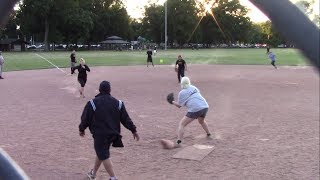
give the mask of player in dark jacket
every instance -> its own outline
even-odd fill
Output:
[[[122,101],[118,100],[110,95],[111,89],[109,81],[102,81],[99,88],[100,93],[93,99],[88,102],[85,107],[82,114],[81,118],[81,122],[79,126],[79,130],[80,136],[85,136],[85,130],[88,126],[92,134],[94,141],[94,147],[97,155],[94,167],[91,171],[87,174],[89,178],[94,179],[99,168],[102,162],[110,177],[112,180],[116,179],[112,164],[110,156],[109,150],[111,143],[113,147],[123,147],[121,139],[122,138],[120,130],[120,123],[126,128],[130,130],[133,134],[134,139],[139,140],[139,136],[137,132],[136,127],[133,123],[127,112],[124,104]]]
[[[90,68],[85,64],[85,61],[82,57],[80,60],[80,65],[77,66],[71,69],[75,70],[77,69],[79,73],[78,74],[78,82],[79,82],[81,87],[80,87],[79,91],[80,93],[80,97],[85,97],[84,92],[84,88],[87,81],[87,71],[90,72]]]

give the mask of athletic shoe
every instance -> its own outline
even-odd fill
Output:
[[[88,178],[91,180],[95,180],[96,178],[96,176],[93,172],[93,168],[91,171],[87,173]]]
[[[4,79],[4,78],[0,76],[0,79]]]
[[[214,134],[207,134],[206,138],[211,140],[216,138]]]

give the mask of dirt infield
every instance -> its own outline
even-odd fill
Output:
[[[111,150],[111,156],[114,162],[116,173],[120,180],[145,179],[257,179],[299,179],[314,180],[319,179],[319,75],[310,67],[281,67],[278,71],[269,66],[190,65],[186,75],[190,77],[193,84],[199,88],[210,105],[207,120],[215,138],[211,140],[201,138],[204,132],[198,123],[194,122],[187,127],[185,135],[184,146],[195,144],[213,145],[216,149],[200,162],[196,161],[173,159],[172,157],[180,149],[168,150],[161,149],[159,140],[165,138],[174,140],[178,123],[187,110],[169,106],[164,97],[170,92],[178,93],[180,88],[172,66],[156,66],[155,68],[142,66],[118,67],[94,67],[88,76],[85,100],[78,97],[76,76],[65,76],[56,69],[46,70],[11,72],[4,73],[5,80],[0,80],[0,146],[12,156],[33,180],[52,179],[56,180],[63,179],[77,180],[86,179],[85,173],[92,168],[95,155],[93,150],[92,137],[87,129],[85,139],[78,136],[78,128],[81,113],[86,102],[96,94],[98,85],[103,80],[110,80],[112,87],[112,95],[124,101],[128,110],[140,133],[141,141],[135,143],[130,132],[122,128],[126,148]],[[109,176],[102,167],[98,175],[98,179],[105,179]]]

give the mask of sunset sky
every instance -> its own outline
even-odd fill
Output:
[[[162,4],[166,1],[164,0],[126,0],[126,4],[128,13],[131,17],[136,18],[142,18],[143,16],[144,10],[144,6],[148,5],[149,2],[153,3]],[[248,14],[248,15],[254,23],[255,22],[263,22],[269,19],[257,8],[248,0],[240,0],[240,3],[244,6],[245,6],[250,10]],[[315,13],[319,14],[319,0],[316,0],[316,3],[314,8],[316,12]],[[299,0],[290,0],[294,3],[298,1]]]

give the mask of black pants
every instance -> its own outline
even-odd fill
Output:
[[[180,83],[181,81],[181,77],[182,77],[186,76],[184,74],[184,70],[180,70],[179,68],[177,75],[178,75],[178,79]]]
[[[276,68],[277,68],[275,64],[275,61],[271,61],[271,65],[272,65]]]

